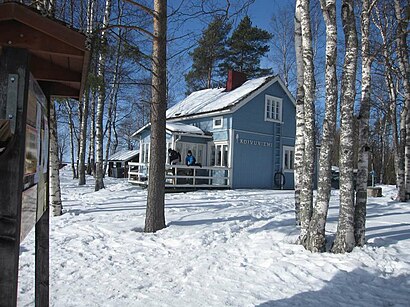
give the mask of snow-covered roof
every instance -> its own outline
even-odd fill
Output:
[[[212,112],[225,109],[232,107],[273,79],[275,76],[271,75],[247,81],[239,87],[231,91],[227,92],[225,88],[211,89],[207,89],[194,92],[183,100],[167,110],[166,115],[168,119],[186,116]]]
[[[135,157],[139,152],[139,150],[124,150],[115,153],[110,156],[108,160],[111,161],[127,161]]]
[[[186,133],[193,134],[204,135],[205,133],[199,128],[192,125],[190,125],[179,123],[168,123],[167,121],[166,125],[166,129],[172,132],[177,133]]]
[[[205,135],[204,131],[197,127],[196,126],[179,123],[173,123],[167,122],[166,125],[166,130],[170,131],[172,133],[184,133],[198,135]],[[137,136],[140,132],[144,130],[150,126],[150,123],[137,130],[134,134],[133,132],[132,137],[133,137]]]
[[[213,112],[224,111],[230,111],[235,107],[240,107],[273,83],[278,82],[287,94],[295,106],[295,99],[278,76],[270,75],[246,81],[245,83],[233,90],[227,92],[225,88],[207,89],[194,92],[183,100],[167,110],[166,116],[167,120],[179,119],[184,117],[200,115],[205,115]],[[205,133],[200,129],[191,125],[167,122],[166,129],[172,132],[191,133],[189,134],[205,135]],[[132,137],[139,135],[143,131],[151,125],[149,123],[134,133]]]

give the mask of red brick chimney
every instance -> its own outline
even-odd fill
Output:
[[[231,70],[229,70],[228,73],[228,78],[226,86],[226,91],[228,92],[233,90],[237,88],[247,81],[247,78],[245,74],[244,73]]]

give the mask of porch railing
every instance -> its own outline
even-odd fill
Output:
[[[231,169],[227,167],[194,166],[176,165],[170,165],[166,164],[165,182],[165,186],[168,187],[193,188],[231,188]],[[128,182],[138,184],[144,186],[148,185],[149,164],[143,163],[129,162],[128,165],[129,169],[128,174]]]

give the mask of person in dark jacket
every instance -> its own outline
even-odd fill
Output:
[[[187,155],[185,159],[185,164],[188,166],[195,166],[196,164],[196,160],[194,156],[192,155],[192,151],[190,150],[188,150]]]
[[[181,156],[179,152],[170,148],[168,150],[168,155],[169,163],[172,165],[174,165],[181,161]]]

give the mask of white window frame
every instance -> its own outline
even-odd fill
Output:
[[[291,146],[283,146],[283,151],[282,166],[283,172],[294,172],[294,168],[295,152],[295,148]],[[294,153],[290,156],[291,160],[289,161],[290,166],[286,166],[286,152],[290,152]],[[293,162],[292,160],[293,157]]]
[[[214,130],[216,128],[223,128],[223,117],[221,116],[219,117],[214,117],[213,120],[213,126]],[[220,124],[215,123],[218,121],[219,121],[220,119]]]
[[[141,143],[140,154],[140,163],[149,163],[150,155],[150,143]]]
[[[273,96],[269,95],[265,95],[265,104],[264,113],[265,121],[276,122],[282,123],[282,102],[283,102],[282,98],[280,98]]]
[[[226,141],[218,141],[216,142],[211,142],[209,143],[208,158],[209,164],[210,166],[221,167],[230,167],[230,147],[228,142]],[[220,148],[221,152],[221,161],[217,164],[216,154],[218,146]],[[226,159],[226,165],[224,165],[223,160],[223,151],[225,145],[227,150]],[[212,162],[212,148],[215,148],[215,158],[214,163],[210,163]]]

